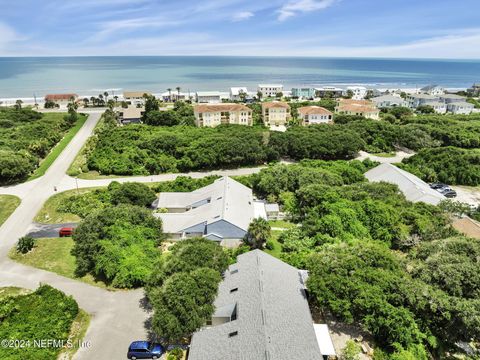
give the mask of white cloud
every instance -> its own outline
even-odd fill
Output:
[[[14,42],[16,41],[23,40],[23,38],[18,34],[17,34],[15,30],[6,24],[1,22],[0,23],[0,49],[6,48]]]
[[[278,20],[283,21],[298,14],[321,10],[325,9],[333,5],[338,0],[292,0],[282,6],[278,11]]]
[[[239,12],[233,15],[232,20],[236,22],[241,21],[247,20],[255,15],[251,12],[247,11],[241,11],[243,12]]]

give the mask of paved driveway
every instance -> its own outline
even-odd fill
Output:
[[[51,224],[47,224],[33,223],[29,228],[27,235],[36,238],[52,238],[59,237],[59,230],[64,227],[71,227],[75,228],[79,223],[73,223]]]

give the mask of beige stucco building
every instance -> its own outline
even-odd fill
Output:
[[[366,118],[375,120],[379,120],[379,114],[380,112],[371,101],[365,100],[340,99],[337,101],[337,105],[334,111],[339,114],[350,115],[355,115],[362,116]]]
[[[301,121],[301,125],[305,126],[319,124],[329,124],[333,123],[333,113],[326,109],[322,107],[318,106],[306,106],[298,108],[298,114]]]
[[[251,126],[253,123],[252,110],[245,105],[232,103],[223,103],[221,104],[200,104],[194,106],[194,113],[197,126],[215,127],[222,124],[234,124]]]
[[[262,118],[265,125],[270,127],[281,126],[286,126],[288,122],[291,118],[290,106],[286,102],[276,101],[266,102],[262,103]]]

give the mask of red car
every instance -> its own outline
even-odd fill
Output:
[[[67,237],[72,236],[73,232],[74,232],[74,228],[70,227],[64,227],[59,230],[59,237]]]

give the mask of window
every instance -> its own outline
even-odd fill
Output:
[[[234,332],[229,333],[228,337],[230,338],[238,335],[238,331],[234,331]]]
[[[238,287],[236,288],[234,288],[230,290],[230,293],[233,293],[238,291]]]

